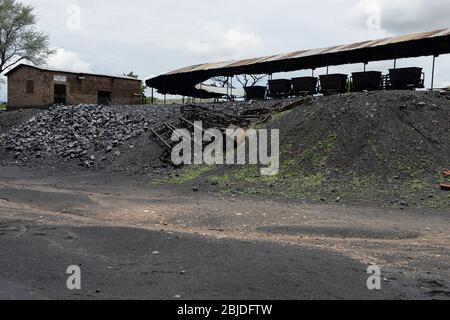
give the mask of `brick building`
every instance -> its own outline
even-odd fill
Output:
[[[43,107],[55,104],[64,104],[68,105],[87,104],[119,105],[140,104],[142,100],[141,93],[141,81],[134,78],[62,71],[20,64],[5,74],[8,78],[8,109],[14,109],[32,107]]]

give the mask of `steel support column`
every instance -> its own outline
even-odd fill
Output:
[[[431,91],[435,90],[434,89],[434,85],[435,69],[435,65],[437,56],[435,54],[433,57],[432,70],[431,87]]]
[[[233,101],[233,77],[231,77],[230,86],[231,93],[230,96],[231,101]]]

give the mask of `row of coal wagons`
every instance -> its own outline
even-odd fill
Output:
[[[389,70],[389,74],[385,75],[378,71],[355,72],[350,79],[347,74],[333,74],[321,75],[319,78],[315,77],[300,77],[289,80],[285,79],[269,80],[268,87],[260,86],[246,87],[245,90],[247,100],[255,99],[274,98],[286,98],[292,96],[314,95],[319,93],[328,94],[337,94],[351,91],[354,92],[383,90],[413,90],[419,88],[424,88],[424,74],[421,68],[398,68]]]

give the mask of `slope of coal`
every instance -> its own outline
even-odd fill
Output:
[[[160,118],[169,119],[175,115],[176,109],[166,109],[162,112],[158,112],[159,117],[153,117],[150,109],[144,110],[128,110],[123,107],[114,109],[107,107],[91,105],[80,105],[78,106],[56,106],[46,110],[35,111],[32,117],[18,117],[11,113],[2,114],[4,132],[0,140],[0,162],[4,165],[17,165],[27,167],[49,166],[70,168],[83,167],[89,169],[101,169],[105,168],[115,171],[124,171],[132,173],[141,173],[146,170],[153,170],[155,166],[164,166],[158,159],[162,149],[150,140],[147,133],[156,120]]]
[[[318,98],[308,104],[274,117],[267,127],[273,129],[280,129],[281,169],[276,177],[261,177],[258,168],[247,166],[238,169],[222,168],[209,177],[215,185],[219,184],[222,190],[248,194],[342,202],[373,202],[380,205],[405,207],[422,205],[443,208],[450,208],[450,193],[439,189],[439,183],[445,181],[441,171],[450,169],[450,98],[448,93],[401,91],[386,92],[356,93]]]
[[[178,121],[181,114],[181,105],[106,106],[86,105],[77,106],[54,106],[47,110],[23,110],[1,113],[0,118],[0,165],[12,165],[30,168],[37,167],[46,167],[69,168],[74,170],[82,168],[90,170],[109,171],[132,175],[151,174],[166,174],[173,169],[159,159],[164,150],[151,137],[150,128],[159,126],[164,122],[171,122]],[[240,103],[232,102],[206,105],[208,108],[221,110],[227,113],[236,115],[244,108],[275,103],[269,101]]]

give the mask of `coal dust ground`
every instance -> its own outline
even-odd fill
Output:
[[[449,101],[446,94],[418,92],[390,92],[353,94],[318,98],[283,114],[276,114],[264,127],[281,129],[281,179],[268,180],[258,176],[256,168],[192,167],[176,170],[162,163],[146,131],[128,139],[126,129],[177,117],[177,106],[108,108],[125,139],[112,144],[116,128],[105,123],[96,106],[86,106],[74,111],[83,128],[70,122],[71,116],[32,110],[0,114],[0,134],[25,134],[17,129],[32,125],[47,131],[43,135],[27,136],[15,151],[5,139],[0,145],[0,299],[369,299],[448,299],[450,294],[450,220],[447,193],[437,189],[438,182],[445,181],[441,171],[449,168]],[[79,265],[82,272],[82,290],[68,291],[66,268],[71,265]],[[382,288],[378,291],[367,290],[367,267],[378,265],[382,271]],[[65,156],[66,149],[51,139],[52,129],[59,132],[61,141],[72,139],[75,156]],[[247,103],[226,103],[226,109],[235,114],[252,105]],[[60,127],[41,123],[44,118],[71,126],[69,134]],[[80,130],[94,131],[101,139],[97,141],[79,135]],[[35,148],[30,138],[47,143],[47,148]],[[275,105],[278,101],[252,103],[254,107]],[[155,163],[145,163],[146,152],[151,153]],[[93,123],[104,123],[105,127],[96,129]]]

